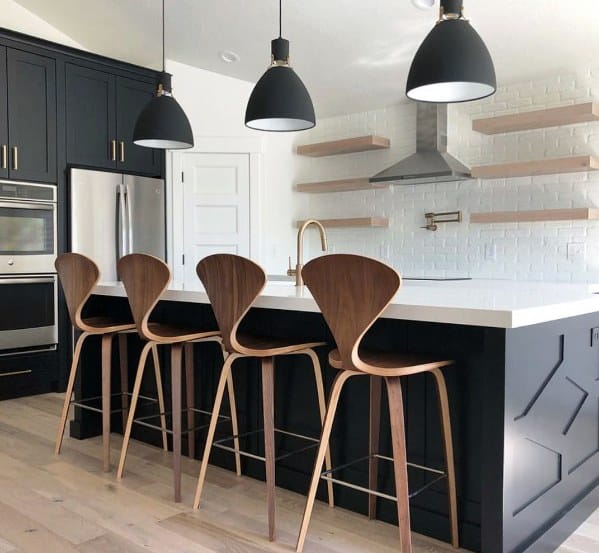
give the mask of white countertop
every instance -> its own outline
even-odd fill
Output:
[[[504,328],[515,328],[599,311],[599,293],[599,284],[582,284],[508,281],[500,280],[470,280],[466,281],[404,281],[403,285],[383,314],[384,318]],[[296,311],[319,312],[318,308],[306,286],[297,288],[290,282],[269,281],[255,303],[254,307]],[[189,287],[173,281],[162,299],[166,300],[208,304],[207,296],[200,283]],[[94,293],[99,295],[126,296],[122,284],[115,282],[106,282],[97,286]]]

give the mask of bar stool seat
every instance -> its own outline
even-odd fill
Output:
[[[201,340],[212,337],[220,337],[220,331],[203,331],[196,328],[184,327],[176,325],[153,322],[147,324],[148,332],[148,336],[152,336],[152,340],[163,343],[170,343],[189,342],[197,340]]]
[[[283,355],[294,353],[302,350],[309,349],[326,345],[326,342],[295,342],[291,339],[262,336],[258,336],[241,333],[238,336],[239,350],[248,356],[259,357],[265,357]]]
[[[89,334],[120,333],[118,332],[135,331],[135,324],[125,322],[106,316],[97,316],[93,317],[84,317],[81,319],[82,325]]]
[[[435,358],[414,354],[410,354],[395,352],[384,352],[361,349],[359,351],[359,357],[368,367],[371,374],[378,374],[381,376],[410,375],[428,371],[452,365],[456,362],[452,360],[439,360]],[[340,369],[344,368],[340,353],[338,349],[334,349],[329,354],[329,363],[333,368]]]

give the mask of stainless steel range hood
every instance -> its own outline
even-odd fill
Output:
[[[417,103],[417,125],[416,152],[369,179],[371,183],[388,182],[392,184],[406,185],[427,183],[460,181],[472,178],[469,169],[452,155],[447,152],[447,104]]]

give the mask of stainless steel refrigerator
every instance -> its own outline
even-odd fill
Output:
[[[166,260],[166,238],[165,185],[163,180],[115,173],[78,169],[70,169],[70,229],[71,251],[81,253],[90,257],[99,265],[102,281],[117,281],[116,263],[119,258],[130,253],[147,253]]]

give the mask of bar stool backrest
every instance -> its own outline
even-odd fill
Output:
[[[309,262],[302,270],[302,276],[319,307],[332,333],[338,348],[344,368],[368,372],[367,367],[360,359],[358,353],[359,344],[366,333],[390,302],[401,286],[401,277],[393,268],[373,259],[356,255],[340,254],[332,254],[319,257]]]
[[[79,330],[85,331],[88,327],[83,321],[81,316],[83,307],[90,296],[95,286],[99,280],[100,274],[99,269],[93,260],[81,254],[75,253],[65,253],[58,256],[55,261],[55,265],[65,296],[71,322],[74,327]]]
[[[220,330],[225,348],[229,352],[238,352],[242,349],[237,340],[237,331],[239,324],[266,284],[266,274],[261,267],[249,259],[234,254],[215,254],[202,259],[196,267],[196,272],[206,290]]]
[[[133,253],[125,256],[118,261],[118,274],[124,284],[135,324],[140,335],[147,340],[151,340],[155,337],[148,328],[148,320],[153,309],[170,283],[171,275],[169,267],[159,258],[147,254]]]

